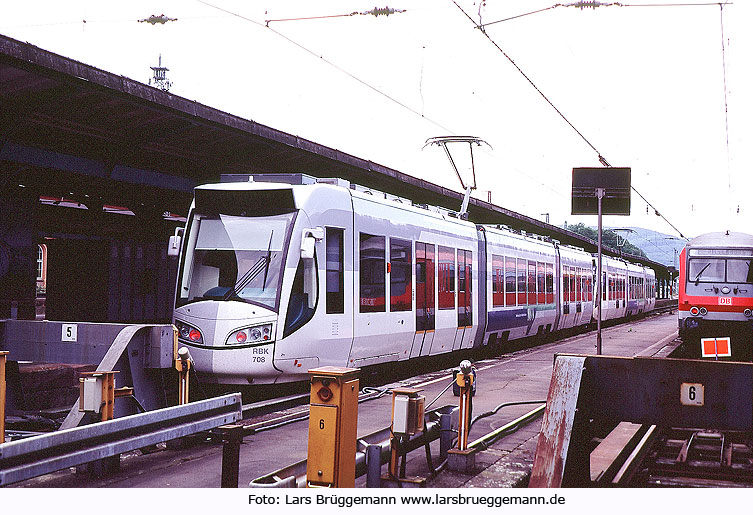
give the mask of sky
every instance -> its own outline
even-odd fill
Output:
[[[631,216],[604,216],[605,227],[641,227],[688,238],[710,231],[732,230],[753,233],[753,98],[753,76],[750,65],[753,37],[744,27],[751,21],[751,2],[703,5],[652,6],[607,2],[592,10],[546,0],[494,1],[397,0],[378,5],[406,11],[387,16],[359,15],[288,21],[275,20],[342,15],[374,9],[374,1],[266,1],[206,0],[105,2],[95,1],[1,1],[0,34],[147,84],[160,56],[175,94],[458,191],[461,185],[441,147],[424,145],[428,138],[451,135],[475,136],[489,144],[473,147],[477,189],[473,195],[519,213],[557,225],[583,223],[596,226],[596,216],[570,215],[571,176],[573,167],[599,167],[599,154],[613,166],[632,168],[632,185],[654,208],[633,192]],[[470,182],[468,144],[450,146],[466,182]],[[163,14],[178,21],[154,25],[137,20]]]

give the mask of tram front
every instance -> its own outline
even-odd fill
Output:
[[[189,347],[199,381],[226,384],[253,384],[274,382],[281,372],[274,367],[273,357],[280,319],[279,314],[288,253],[297,218],[306,218],[295,206],[292,189],[273,184],[251,183],[229,183],[200,186],[195,189],[195,196],[182,239],[173,319],[179,333],[179,344]],[[306,299],[300,310],[313,309],[313,299]],[[286,282],[294,280],[295,267]]]

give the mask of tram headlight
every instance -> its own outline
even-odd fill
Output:
[[[200,330],[190,325],[180,321],[176,320],[175,323],[179,333],[179,339],[188,342],[198,344],[203,344],[203,338],[202,334]]]
[[[698,307],[694,306],[690,308],[690,314],[693,316],[698,316],[698,315],[700,311]]]
[[[744,311],[744,315],[747,317],[749,317],[753,316],[753,311],[750,310],[752,309],[746,308]]]
[[[271,340],[272,328],[272,323],[244,328],[231,333],[226,341],[226,345],[249,344],[260,343]]]
[[[707,308],[703,307],[701,307],[699,311],[699,312],[701,316],[705,316],[708,312]]]

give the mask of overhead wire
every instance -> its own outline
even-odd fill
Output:
[[[599,161],[603,166],[607,167],[611,166],[601,153],[574,125],[554,104],[533,81],[511,57],[494,41],[484,28],[477,23],[455,0],[452,0],[455,5],[493,45],[516,69],[554,110],[580,137],[597,155]],[[683,238],[687,239],[678,228],[665,217],[631,184],[631,189],[637,193],[641,199],[654,210],[655,214],[664,220]],[[588,3],[600,4],[600,2],[581,2]]]
[[[601,2],[597,0],[585,0],[566,4],[558,3],[548,7],[486,23],[479,23],[478,28],[484,28],[488,26],[521,18],[561,7],[576,7],[582,10],[590,8],[595,10],[598,7],[640,7],[644,8],[649,7],[698,7],[722,5],[720,2],[698,3],[676,3],[654,4],[630,4],[618,2]],[[725,2],[726,5],[732,5],[731,3]]]
[[[450,133],[455,134],[453,131],[409,106],[355,75],[298,42],[278,31],[268,25],[203,0],[195,0],[202,4],[269,30],[277,36],[282,38],[307,53],[317,58],[331,67],[344,74],[381,96],[416,115],[443,130]]]
[[[301,44],[295,41],[266,24],[257,21],[204,0],[196,0],[197,2],[243,20],[247,21],[261,27],[267,28],[275,34],[320,60],[368,88],[425,120],[440,128],[449,134],[456,135],[455,132],[436,121],[424,115],[423,110],[420,112],[403,103],[342,68]],[[535,181],[558,196],[565,198],[565,196],[544,182],[520,170],[516,169],[514,170],[530,180]],[[345,16],[340,14],[338,17]]]
[[[720,18],[722,61],[723,82],[724,94],[725,133],[726,139],[727,166],[728,170],[728,191],[731,196],[731,182],[729,142],[729,130],[728,107],[728,101],[727,94],[728,88],[727,83],[726,60],[726,50],[724,28],[724,15],[723,11],[724,5],[720,3]]]

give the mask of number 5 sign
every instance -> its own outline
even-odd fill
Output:
[[[68,342],[77,342],[77,324],[62,324],[62,332],[61,341]]]

